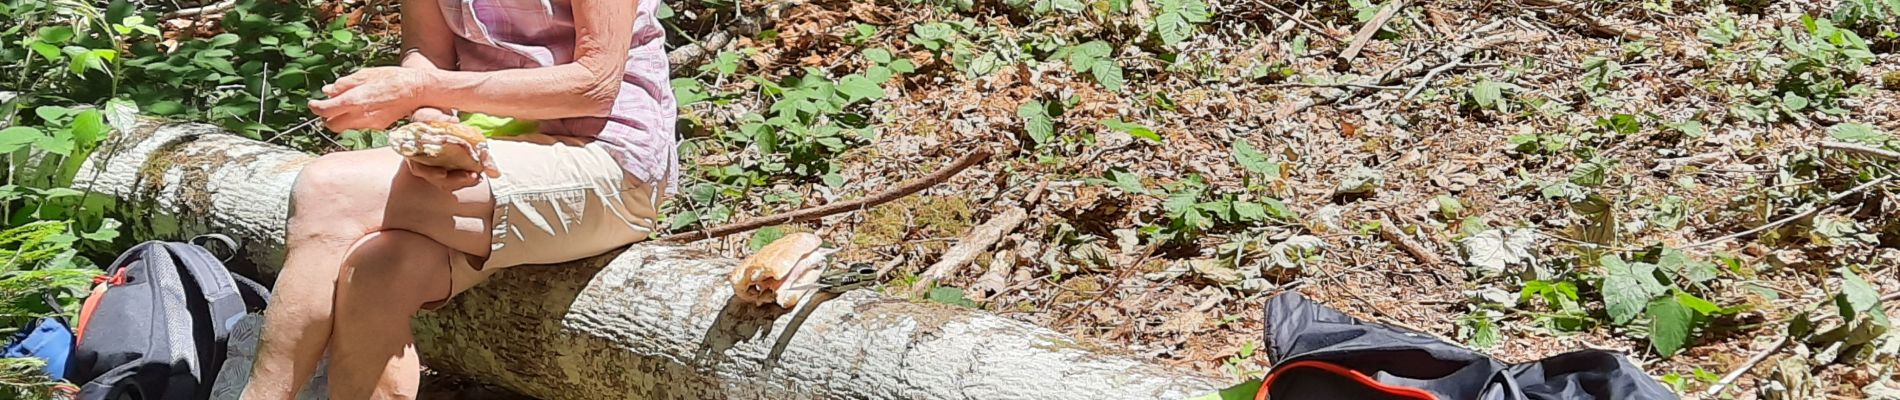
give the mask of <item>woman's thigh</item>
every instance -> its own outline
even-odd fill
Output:
[[[332,217],[353,219],[366,233],[391,229],[407,230],[426,236],[452,249],[484,258],[489,252],[494,204],[490,190],[486,182],[451,192],[445,191],[410,173],[402,156],[386,148],[326,154],[310,164],[300,178],[297,208],[324,207]]]

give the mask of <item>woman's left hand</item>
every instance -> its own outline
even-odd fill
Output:
[[[325,120],[325,125],[331,130],[337,132],[354,129],[385,129],[424,106],[425,93],[434,87],[434,77],[422,70],[399,67],[376,67],[362,70],[342,78],[322,90],[330,98],[310,101],[309,105],[313,112]]]

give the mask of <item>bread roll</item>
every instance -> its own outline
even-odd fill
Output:
[[[816,234],[800,232],[789,234],[771,243],[743,261],[741,265],[729,275],[729,281],[733,286],[735,297],[747,304],[759,305],[773,303],[788,309],[794,307],[808,296],[815,288],[791,290],[785,288],[811,284],[817,282],[828,256],[836,250],[821,248],[822,241]]]
[[[498,177],[500,173],[487,153],[486,137],[479,129],[455,122],[414,122],[389,131],[388,138],[391,148],[415,163],[454,170],[481,172],[491,177]]]

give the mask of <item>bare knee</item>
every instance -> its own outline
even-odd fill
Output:
[[[291,193],[291,226],[293,235],[332,234],[347,235],[346,240],[360,236],[374,218],[379,218],[388,190],[390,172],[381,170],[394,167],[381,164],[377,158],[357,151],[325,155],[306,165],[299,174]]]
[[[382,230],[365,235],[349,250],[336,283],[338,294],[360,300],[359,304],[385,306],[417,306],[443,298],[449,290],[450,269],[448,263],[452,251],[427,236],[404,230]]]

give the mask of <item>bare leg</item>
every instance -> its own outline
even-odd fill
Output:
[[[423,235],[401,230],[386,230],[365,236],[344,260],[344,270],[336,285],[336,318],[331,337],[330,392],[334,399],[369,399],[374,391],[378,398],[397,399],[413,399],[416,393],[419,368],[412,347],[409,320],[425,303],[443,299],[450,291],[449,260],[454,251]]]
[[[352,245],[369,233],[390,229],[404,230],[430,238],[440,247],[485,257],[490,239],[488,228],[494,206],[486,184],[447,193],[404,171],[402,159],[387,148],[329,154],[306,166],[293,190],[286,261],[274,287],[273,304],[267,309],[258,356],[243,398],[251,400],[289,400],[311,376],[330,341],[337,278]]]

